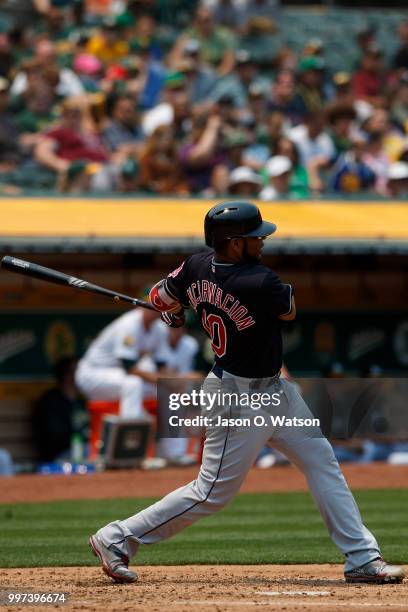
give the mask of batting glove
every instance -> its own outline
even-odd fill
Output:
[[[183,311],[182,309],[179,313],[175,314],[176,313],[162,312],[161,314],[161,318],[169,327],[176,328],[182,327],[185,323],[184,309]]]

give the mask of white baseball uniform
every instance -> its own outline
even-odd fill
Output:
[[[107,326],[92,343],[78,365],[76,376],[76,382],[79,388],[90,400],[120,400],[120,416],[127,418],[146,418],[147,414],[143,408],[143,401],[145,386],[141,378],[128,373],[123,366],[122,361],[131,361],[135,363],[148,353],[154,360],[159,352],[164,350],[167,340],[168,331],[160,320],[155,320],[147,330],[144,325],[142,309],[136,309],[122,315]]]

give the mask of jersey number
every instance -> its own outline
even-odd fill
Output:
[[[208,316],[204,308],[202,314],[202,324],[211,339],[211,347],[215,354],[220,358],[224,356],[226,352],[227,340],[227,334],[225,325],[221,317],[218,315],[210,313]]]

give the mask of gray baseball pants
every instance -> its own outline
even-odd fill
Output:
[[[198,520],[221,509],[234,498],[263,445],[268,444],[281,452],[302,471],[332,540],[346,558],[345,571],[358,567],[380,556],[380,550],[375,538],[363,524],[357,505],[341,471],[330,444],[318,427],[291,427],[273,424],[270,417],[275,413],[289,418],[312,419],[313,415],[293,384],[283,379],[252,379],[234,376],[223,371],[222,381],[210,372],[203,385],[204,391],[213,393],[227,385],[227,390],[238,389],[240,394],[267,393],[271,395],[279,393],[280,405],[254,410],[248,405],[236,404],[220,410],[223,416],[238,416],[250,420],[250,426],[232,425],[207,428],[202,462],[197,479],[174,491],[144,510],[125,520],[114,521],[99,530],[98,534],[106,546],[113,546],[129,558],[136,554],[140,544],[152,544],[171,537]],[[254,425],[259,422],[262,415],[266,424]]]

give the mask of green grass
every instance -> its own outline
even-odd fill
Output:
[[[169,540],[153,546],[142,546],[137,559],[137,564],[222,564],[301,563],[342,563],[342,557],[329,538],[324,525],[309,493],[277,493],[273,494],[241,494],[223,511],[199,522]],[[153,502],[153,498],[140,499],[90,500],[0,505],[0,567],[20,567],[92,565],[97,563],[87,547],[87,537],[101,526],[113,520],[130,516]],[[395,563],[408,563],[408,526],[407,522],[408,490],[368,490],[355,493],[365,523],[376,535],[386,559]]]

